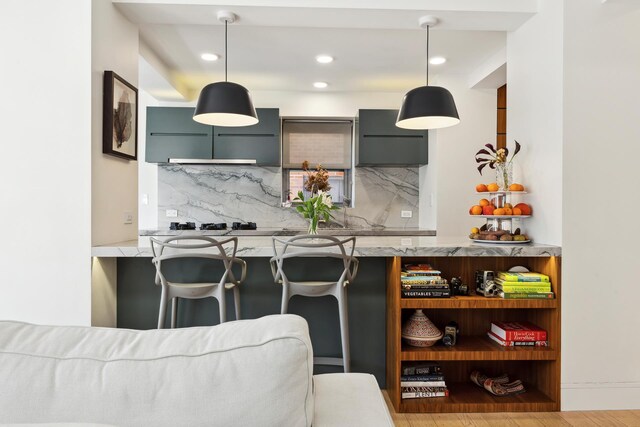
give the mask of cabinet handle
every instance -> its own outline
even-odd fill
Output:
[[[425,137],[422,135],[369,135],[365,134],[364,136],[363,134],[363,138],[413,138],[422,139]]]
[[[151,137],[152,136],[209,136],[209,134],[203,133],[175,133],[155,132],[150,132]]]
[[[224,133],[219,133],[215,135],[221,137],[273,137],[276,135],[272,134],[242,134],[236,133],[232,134]]]

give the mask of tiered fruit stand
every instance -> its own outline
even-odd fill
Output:
[[[521,229],[520,220],[532,216],[523,214],[517,215],[512,214],[496,215],[472,215],[471,216],[486,219],[485,224],[479,229],[479,233],[471,233],[469,237],[475,242],[481,243],[502,244],[520,244],[529,243],[531,240],[528,235],[524,234]],[[524,191],[488,191],[486,192],[476,192],[476,194],[487,196],[491,204],[497,209],[504,209],[513,205],[512,200],[513,196],[523,195],[527,193]]]

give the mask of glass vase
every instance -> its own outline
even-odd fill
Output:
[[[499,187],[501,191],[509,191],[509,187],[513,182],[513,165],[510,161],[506,163],[496,163],[496,182]]]
[[[308,234],[311,235],[317,235],[318,233],[317,229],[318,225],[318,218],[311,218],[307,221],[309,221],[308,230]]]

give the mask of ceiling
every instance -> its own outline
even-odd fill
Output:
[[[442,74],[461,74],[467,76],[506,46],[506,31],[515,29],[532,16],[530,1],[510,0],[511,10],[506,10],[502,0],[447,0],[448,10],[442,7],[443,1],[423,0],[419,4],[437,3],[441,5],[439,10],[420,10],[401,8],[416,5],[411,1],[343,1],[338,3],[352,8],[328,7],[280,7],[286,0],[270,0],[276,7],[245,5],[266,2],[261,0],[239,1],[234,5],[218,6],[210,2],[193,0],[186,5],[175,2],[142,0],[133,1],[114,0],[115,5],[133,22],[139,24],[141,40],[165,68],[164,74],[187,99],[195,98],[204,84],[224,79],[224,25],[216,20],[218,10],[230,10],[239,16],[239,20],[229,26],[228,68],[230,80],[244,85],[252,90],[293,91],[318,91],[311,84],[316,81],[327,81],[330,86],[322,91],[403,92],[425,82],[426,52],[425,31],[418,27],[418,17],[433,13],[440,17],[441,23],[431,31],[431,55],[446,56],[446,64],[429,67],[433,79]],[[158,82],[157,75],[145,77],[143,69],[139,85],[152,94]],[[332,64],[320,65],[314,60],[317,54],[328,54],[336,58]],[[205,51],[222,56],[217,62],[205,62],[199,57]],[[364,9],[366,3],[374,5],[397,5],[398,9]],[[332,5],[332,1],[318,2],[299,0],[296,5]]]

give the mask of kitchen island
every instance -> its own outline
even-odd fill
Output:
[[[474,257],[487,260],[491,266],[496,258],[508,260],[519,257],[524,265],[531,258],[561,256],[561,247],[534,243],[519,245],[496,245],[473,243],[467,239],[409,235],[366,235],[357,237],[355,255],[361,260],[357,278],[349,287],[348,294],[352,371],[374,373],[381,386],[385,386],[387,296],[387,283],[388,261],[397,257],[417,259],[427,257],[437,268],[439,259],[462,260]],[[93,307],[104,309],[105,303],[100,287],[111,286],[114,317],[117,327],[139,329],[155,329],[160,298],[160,288],[154,284],[155,269],[150,260],[152,254],[148,236],[141,236],[136,240],[91,248],[95,270],[99,272],[110,270],[110,285],[100,284],[105,279],[94,276]],[[280,312],[281,287],[273,281],[269,260],[273,253],[272,236],[260,236],[247,232],[238,236],[238,257],[245,259],[248,265],[247,277],[241,288],[242,318],[255,318]],[[308,320],[315,354],[327,356],[340,356],[340,346],[337,304],[331,297],[309,298],[295,297],[290,301],[289,312],[302,315]],[[217,324],[218,306],[214,299],[180,301],[178,320],[178,326],[196,326]],[[300,278],[313,276],[319,280],[333,280],[332,260],[319,259],[320,265],[309,268],[308,260],[300,259],[291,263],[292,273]],[[193,260],[172,272],[187,280],[198,280],[206,273],[203,265]],[[207,231],[178,231],[153,234],[162,239],[170,234],[213,235]],[[447,279],[469,273],[449,268]],[[317,372],[336,371],[333,367],[318,367]],[[233,307],[231,295],[228,295],[227,307]],[[228,317],[233,320],[233,309],[228,309]]]

